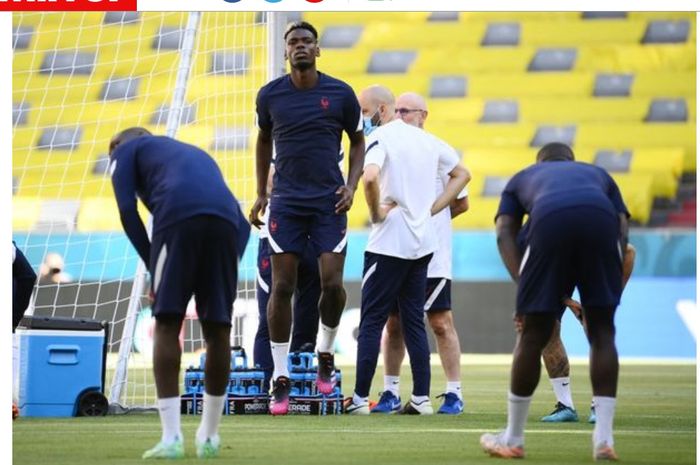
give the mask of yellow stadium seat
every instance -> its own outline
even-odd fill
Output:
[[[468,84],[468,96],[473,97],[493,98],[504,97],[511,98],[515,96],[521,97],[534,96],[544,96],[553,97],[560,96],[583,97],[592,95],[595,77],[592,73],[569,72],[526,73],[523,69],[518,72],[508,73],[497,73],[487,72],[470,74]]]
[[[624,201],[628,209],[633,220],[637,221],[642,224],[646,224],[650,217],[653,202],[652,187],[652,175],[648,174],[612,174],[621,192]]]
[[[354,196],[353,204],[351,208],[348,212],[348,228],[355,229],[360,229],[367,228],[369,223],[369,211],[364,193],[364,187],[361,180],[360,182]]]
[[[528,146],[534,134],[535,127],[530,124],[475,124],[445,125],[432,124],[429,120],[426,123],[426,129],[437,136],[441,138],[454,147],[464,147],[470,144],[501,146]]]
[[[583,47],[579,47],[579,55],[576,61],[575,69],[582,70],[613,72],[667,71],[694,71],[696,63],[696,49],[694,43],[687,44],[641,45],[614,45]]]
[[[85,198],[81,201],[77,219],[77,230],[83,232],[98,232],[121,231],[123,230],[117,205],[113,196],[108,197],[91,197]],[[142,203],[138,202],[137,207],[140,216],[145,225],[149,215],[148,211]]]
[[[499,197],[483,197],[477,194],[473,194],[470,187],[469,204],[469,210],[453,219],[452,224],[454,229],[494,229],[494,220],[500,199]]]
[[[572,46],[577,47],[582,45],[597,44],[603,45],[613,43],[639,43],[646,28],[646,20],[625,20],[586,21],[578,19],[570,21],[553,21],[549,19],[543,19],[536,21],[525,21],[521,23],[521,44],[552,47],[559,46]]]
[[[531,47],[472,47],[468,48],[450,46],[441,48],[429,48],[421,49],[411,71],[415,73],[426,73],[430,75],[441,74],[456,74],[489,72],[514,72],[525,71],[535,50]]]
[[[322,49],[321,54],[317,62],[319,70],[328,74],[338,77],[355,74],[366,73],[372,52],[368,49]],[[395,49],[405,49],[401,45]]]
[[[468,27],[458,22],[424,22],[420,23],[380,22],[372,21],[366,25],[356,47],[370,49],[383,49],[410,48],[423,50],[436,47],[441,47],[447,44],[452,46],[478,47],[486,30],[486,22],[471,22]],[[338,23],[342,25],[347,23]]]
[[[656,97],[661,96],[669,98],[674,97],[689,97],[694,101],[696,93],[695,84],[696,75],[694,70],[690,70],[683,72],[669,72],[660,71],[639,73],[635,75],[631,90],[632,96],[645,96]]]
[[[36,197],[30,197],[13,197],[12,202],[12,228],[13,232],[26,231],[30,231],[36,223],[39,217],[41,206],[41,199]]]
[[[378,84],[389,88],[396,97],[405,92],[416,92],[427,97],[429,90],[430,80],[430,76],[423,74],[419,75],[409,74],[363,74],[343,75],[343,79],[352,87],[354,91],[358,94],[364,89],[372,85]],[[321,61],[318,66],[322,66]]]
[[[330,25],[341,24],[365,24],[371,22],[384,22],[407,23],[419,25],[427,21],[429,13],[421,12],[400,13],[386,12],[374,12],[370,13],[364,12],[344,12],[340,13],[334,12],[303,12],[303,20],[309,22],[316,27],[319,31]]]
[[[684,164],[684,171],[694,171],[696,164],[696,130],[695,122],[687,123],[631,123],[619,124],[612,128],[607,124],[585,124],[579,125],[576,137],[576,144],[606,148],[620,149],[629,148],[648,148],[676,146],[686,149]]]

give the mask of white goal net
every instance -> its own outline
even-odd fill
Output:
[[[105,392],[111,403],[130,408],[155,404],[155,388],[151,374],[152,320],[145,293],[147,276],[123,231],[113,196],[106,155],[110,137],[129,126],[144,126],[156,134],[165,134],[206,149],[216,160],[245,211],[254,197],[254,111],[256,90],[274,73],[272,63],[282,51],[272,52],[268,39],[268,23],[279,24],[284,18],[256,13],[25,13],[13,15],[13,239],[42,276],[34,296],[33,314],[104,320],[110,322]],[[255,256],[250,250],[240,267],[234,344],[240,342],[242,316],[256,314],[254,283]],[[183,366],[194,363],[203,345],[193,311],[189,311],[182,337],[185,354]]]

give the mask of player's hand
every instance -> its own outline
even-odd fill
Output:
[[[153,291],[152,288],[150,288],[148,294],[148,298],[149,306],[153,307],[155,300],[155,296]]]
[[[563,298],[563,304],[567,306],[574,314],[579,321],[582,321],[583,317],[583,308],[581,304],[577,301],[571,298]]]
[[[338,201],[335,205],[335,213],[340,214],[348,211],[351,207],[353,203],[354,195],[355,191],[347,186],[341,186],[336,190],[336,195],[340,197]]]
[[[392,202],[387,204],[381,204],[376,214],[372,215],[371,222],[375,224],[383,222],[386,218],[391,210],[397,206],[398,203]]]
[[[259,196],[255,201],[251,209],[249,216],[249,220],[251,224],[259,229],[265,223],[260,219],[260,215],[264,213],[268,203],[268,199],[267,196]]]
[[[515,327],[517,333],[522,333],[524,324],[524,320],[523,316],[516,313],[513,317],[513,320]]]

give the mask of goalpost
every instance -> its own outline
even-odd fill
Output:
[[[135,125],[202,147],[214,157],[245,212],[255,197],[254,154],[255,127],[254,122],[255,95],[261,85],[284,71],[282,31],[287,18],[284,13],[22,13],[13,15],[13,237],[37,270],[49,253],[59,254],[64,262],[60,273],[51,273],[36,286],[33,310],[34,315],[100,319],[111,323],[105,392],[113,412],[155,406],[155,386],[151,374],[152,321],[147,299],[148,273],[122,232],[110,182],[106,152],[112,134]],[[239,289],[234,313],[233,344],[244,345],[253,338],[248,324],[258,316],[255,301],[255,240],[251,237],[251,246],[239,267]],[[195,355],[204,345],[192,308],[188,310],[182,336],[184,349],[183,368],[198,361]]]

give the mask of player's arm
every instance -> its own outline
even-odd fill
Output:
[[[395,204],[386,205],[382,206],[380,203],[380,192],[379,187],[380,167],[377,165],[372,163],[365,166],[363,177],[363,183],[365,191],[365,197],[368,207],[370,215],[370,220],[372,224],[380,223],[384,221],[389,211],[397,205]]]
[[[266,98],[263,87],[258,94],[256,101],[256,114],[258,130],[258,134],[256,144],[256,165],[257,197],[251,209],[249,216],[249,220],[251,224],[259,228],[263,223],[260,218],[260,214],[264,212],[268,202],[268,182],[270,166],[273,154],[272,123]]]
[[[385,220],[390,210],[397,205],[394,203],[387,205],[381,205],[380,202],[381,195],[379,187],[381,170],[386,158],[386,152],[383,144],[372,135],[369,139],[367,148],[364,159],[364,171],[362,176],[365,193],[365,197],[370,214],[370,220],[372,224],[380,223]]]
[[[623,259],[623,289],[625,288],[631,276],[634,267],[636,256],[636,250],[632,244],[627,243]]]
[[[365,146],[364,135],[362,131],[358,131],[353,133],[348,133],[350,142],[349,157],[349,167],[346,185],[339,188],[336,192],[340,197],[335,206],[335,212],[338,214],[348,211],[352,205],[355,192],[361,176],[362,177],[365,154]]]
[[[502,214],[497,217],[496,222],[497,245],[502,259],[513,280],[518,283],[519,277],[519,271],[522,259],[522,255],[517,243],[517,236],[522,224],[522,219],[518,220],[514,216],[507,214]]]
[[[460,193],[471,179],[471,174],[460,162],[448,173],[449,179],[444,190],[434,202],[431,208],[431,215],[434,215],[450,205],[453,200],[457,198]]]
[[[469,207],[469,203],[468,196],[463,196],[465,197],[455,199],[451,201],[449,206],[452,219],[468,211]]]
[[[120,215],[121,222],[127,236],[143,261],[148,267],[150,254],[150,242],[144,225],[138,213],[137,205],[135,148],[134,144],[130,144],[124,148],[117,148],[114,154],[112,164],[112,183]]]
[[[343,129],[348,135],[350,143],[349,154],[349,164],[346,185],[339,188],[336,193],[340,197],[335,206],[335,210],[337,214],[348,211],[352,206],[354,195],[363,172],[365,160],[365,141],[363,129],[363,121],[361,108],[353,90],[347,86],[343,107]]]

